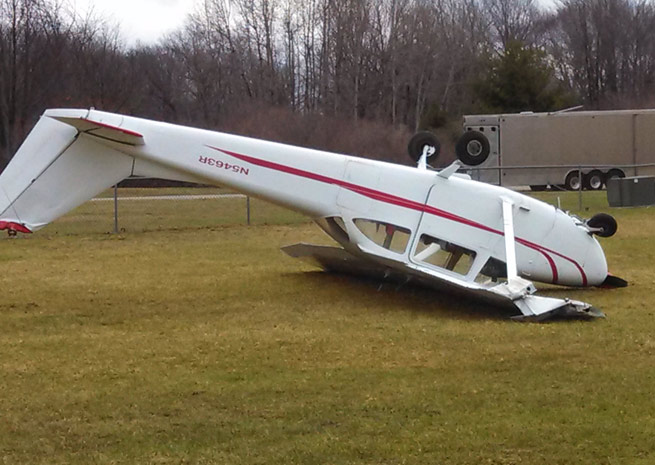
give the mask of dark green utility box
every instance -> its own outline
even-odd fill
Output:
[[[640,206],[655,205],[655,177],[651,176],[634,176],[636,177],[614,178],[607,180],[607,197],[610,206],[615,207]]]

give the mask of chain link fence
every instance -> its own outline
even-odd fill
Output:
[[[43,231],[52,234],[125,233],[137,232],[207,228],[239,224],[259,225],[264,224],[291,224],[309,221],[306,217],[270,203],[218,187],[199,186],[195,187],[126,187],[116,186],[85,203],[51,224]]]

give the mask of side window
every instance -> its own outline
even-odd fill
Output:
[[[497,282],[499,278],[507,278],[507,268],[506,263],[495,258],[491,257],[485,264],[480,271],[478,275],[475,280],[476,282],[483,283],[488,281]]]
[[[404,253],[407,247],[411,233],[408,229],[395,225],[387,223],[365,219],[354,219],[353,221],[356,227],[369,239],[378,245],[384,248],[397,253]]]
[[[467,275],[477,254],[473,251],[465,248],[438,238],[423,233],[420,238],[414,256],[414,260],[445,269],[463,275]]]

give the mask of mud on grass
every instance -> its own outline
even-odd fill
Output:
[[[286,464],[293,463],[603,464],[655,462],[655,363],[655,342],[653,213],[648,209],[611,210],[621,224],[616,237],[603,241],[613,272],[633,283],[628,289],[578,291],[555,289],[548,293],[590,301],[609,314],[604,321],[518,325],[497,312],[419,288],[386,285],[318,272],[281,254],[278,247],[300,241],[328,243],[317,227],[305,223],[203,226],[112,235],[43,232],[26,239],[0,241],[2,299],[0,305],[0,456],[4,464],[175,463]]]

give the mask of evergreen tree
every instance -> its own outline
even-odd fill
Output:
[[[479,100],[480,110],[487,112],[553,111],[574,105],[576,100],[573,94],[566,89],[561,82],[557,80],[544,52],[534,47],[527,47],[517,41],[511,41],[502,54],[488,60],[487,71],[483,77],[474,84],[474,91]]]

